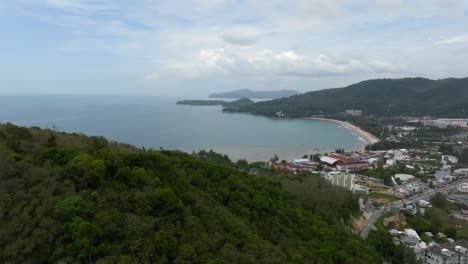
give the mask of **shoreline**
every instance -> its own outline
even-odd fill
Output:
[[[328,121],[340,124],[342,126],[354,132],[356,132],[357,136],[361,136],[366,142],[367,144],[365,145],[369,145],[374,144],[380,141],[377,137],[369,132],[364,130],[357,126],[350,123],[350,122],[338,120],[336,119],[323,118],[315,117],[309,117],[305,119],[317,120]]]

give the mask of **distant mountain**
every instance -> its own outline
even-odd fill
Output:
[[[203,106],[222,105],[226,102],[225,101],[219,100],[218,100],[182,100],[175,103],[178,105],[186,105]]]
[[[278,98],[287,97],[295,95],[300,94],[298,91],[292,90],[269,91],[254,91],[247,89],[241,89],[235,91],[219,93],[216,93],[209,95],[209,98],[259,98],[257,99],[264,98]]]
[[[433,80],[422,78],[406,78],[402,79],[384,79],[368,80],[342,88],[328,89],[310,92],[286,98],[260,102],[250,105],[238,108],[237,112],[249,112],[260,115],[269,116],[304,117],[318,115],[333,115],[345,112],[347,110],[362,110],[363,115],[388,116],[423,116],[468,118],[468,78],[457,79],[453,78],[438,80]],[[234,111],[229,108],[225,111]]]
[[[241,99],[229,102],[220,100],[185,100],[179,101],[175,104],[181,105],[185,105],[204,106],[221,105],[225,107],[226,108],[238,109],[240,107],[244,107],[255,103],[251,100],[247,98],[243,98]]]
[[[204,106],[215,105],[219,105],[223,106],[225,111],[238,111],[240,108],[248,106],[254,104],[255,102],[247,98],[244,98],[230,102],[223,101],[219,100],[185,100],[179,101],[175,104],[182,105],[195,105],[199,106],[206,105]]]

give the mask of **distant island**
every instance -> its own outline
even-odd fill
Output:
[[[246,98],[269,99],[273,99],[285,97],[289,97],[291,96],[301,94],[297,91],[293,90],[267,91],[254,91],[247,89],[241,89],[234,91],[228,92],[216,93],[209,95],[209,98]]]
[[[233,111],[244,112],[266,116],[294,117],[333,116],[344,114],[350,116],[368,116],[387,117],[404,116],[417,117],[425,116],[459,118],[468,118],[468,78],[453,78],[434,80],[423,78],[404,78],[402,79],[379,79],[363,81],[343,88],[328,89],[310,92],[290,97],[261,102],[241,107]],[[229,112],[234,109],[224,109]]]
[[[246,107],[246,106],[254,104],[255,103],[251,100],[247,98],[244,98],[230,102],[219,100],[182,100],[177,102],[176,104],[179,105],[183,105],[204,106],[208,106],[219,105],[223,106],[225,110],[230,110],[234,111],[239,109],[241,107]]]

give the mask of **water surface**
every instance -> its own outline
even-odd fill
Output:
[[[140,147],[152,148],[177,149],[189,152],[205,149],[227,154],[233,159],[245,158],[251,160],[267,160],[276,154],[282,159],[289,159],[318,151],[330,151],[337,148],[352,149],[362,148],[366,143],[351,131],[335,123],[321,120],[289,119],[274,119],[246,114],[224,113],[219,106],[196,106],[176,105],[177,98],[168,98],[149,96],[109,96],[61,95],[15,96],[0,96],[0,122],[11,122],[18,125],[48,128],[56,127],[60,131],[83,133],[89,135],[103,136],[111,140],[128,143]]]

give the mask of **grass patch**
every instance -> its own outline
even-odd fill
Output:
[[[388,203],[394,202],[399,200],[398,198],[392,195],[384,193],[376,192],[374,192],[369,195],[370,197],[371,198],[378,201],[384,202],[384,200]]]

